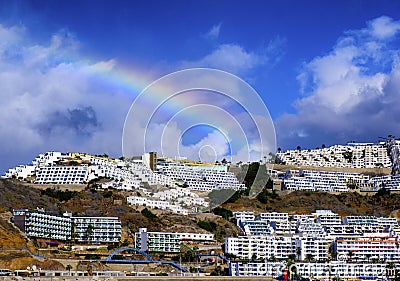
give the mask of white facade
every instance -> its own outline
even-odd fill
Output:
[[[289,215],[288,217],[288,213],[270,212],[266,213],[261,213],[256,216],[256,219],[259,220],[265,220],[270,222],[272,221],[276,222],[281,221],[288,221]]]
[[[214,234],[198,233],[186,233],[164,232],[148,232],[146,228],[139,228],[139,232],[135,233],[135,247],[143,251],[156,252],[168,252],[175,253],[180,252],[181,243],[185,241],[194,241],[202,243],[214,241]]]
[[[328,263],[311,263],[297,262],[288,268],[284,262],[269,262],[265,261],[261,262],[253,261],[248,262],[231,262],[229,266],[229,271],[231,276],[261,276],[277,278],[283,275],[284,270],[288,270],[290,276],[294,271],[304,278],[316,278],[322,280],[333,280],[335,277],[343,279],[349,278],[366,279],[385,279],[389,277],[393,279],[394,275],[395,269],[387,269],[387,263],[345,263],[332,261]]]
[[[387,167],[391,167],[391,160],[386,147],[382,144],[360,143],[355,145],[351,144],[345,145],[335,145],[327,148],[307,150],[289,150],[285,152],[277,153],[278,159],[283,163],[289,165],[328,167],[353,168],[364,168]]]
[[[239,258],[248,260],[261,259],[265,260],[274,258],[279,259],[286,259],[290,255],[296,253],[296,242],[294,238],[290,237],[259,236],[241,236],[237,237],[231,237],[225,238],[225,253],[233,254]]]
[[[78,242],[97,244],[104,243],[116,243],[120,242],[121,236],[121,222],[118,217],[71,217],[73,225],[73,229],[74,239]]]
[[[388,261],[393,261],[400,262],[400,257],[399,242],[397,237],[391,236],[386,233],[376,233],[374,234],[366,234],[358,236],[345,236],[337,238],[335,244],[335,249],[339,256],[340,255],[345,256],[352,260],[360,260],[367,261],[370,259],[378,259]]]
[[[88,171],[88,167],[84,166],[43,166],[37,168],[35,182],[37,184],[83,184],[87,181]]]
[[[242,212],[233,212],[233,217],[235,220],[237,225],[239,226],[239,224],[241,221],[254,220],[255,218],[254,212],[244,211],[240,211]]]
[[[67,213],[60,215],[48,213],[43,210],[17,209],[13,211],[14,222],[23,232],[32,237],[64,241],[71,240],[82,243],[92,243],[96,244],[103,243],[116,243],[120,241],[121,237],[121,221],[116,217],[73,217]]]

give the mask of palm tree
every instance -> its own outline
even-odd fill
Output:
[[[300,260],[301,258],[301,248],[299,247],[297,247],[296,250],[297,259]]]
[[[91,224],[89,224],[86,230],[87,240],[88,238],[88,243],[91,244],[91,242],[93,231],[96,228]]]
[[[269,261],[274,262],[276,262],[277,258],[276,260],[276,257],[272,254],[269,259]]]
[[[310,262],[314,260],[314,256],[311,254],[306,254],[306,258],[305,256],[306,261]]]
[[[72,267],[69,263],[66,267],[66,270],[70,271],[69,272],[69,276],[71,276],[71,273]]]
[[[332,251],[330,254],[332,259],[335,260],[337,259],[338,253],[336,251]]]
[[[349,261],[352,261],[352,258],[354,255],[353,251],[349,250],[348,253]]]
[[[389,277],[393,275],[393,269],[395,268],[395,264],[392,262],[388,262],[386,266],[386,277],[388,281],[389,279]]]

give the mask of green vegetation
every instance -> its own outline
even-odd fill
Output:
[[[215,231],[217,227],[216,223],[215,223],[211,221],[205,221],[201,220],[197,222],[197,225],[201,228],[205,230],[210,232],[214,232]]]
[[[222,217],[226,220],[229,220],[232,216],[233,218],[233,214],[232,211],[225,208],[219,207],[217,207],[212,210],[212,212],[216,215],[218,215]]]
[[[262,190],[256,197],[258,201],[264,204],[268,203],[268,199],[275,199],[279,200],[281,199],[277,193],[275,191],[269,192],[269,190],[272,190],[273,186],[273,181],[270,179],[269,179],[266,185]]]
[[[106,191],[102,194],[104,198],[111,198],[113,196],[113,192],[111,190],[107,190],[109,191]]]
[[[78,195],[78,192],[74,191],[69,191],[68,189],[65,191],[57,190],[53,188],[48,188],[44,190],[41,190],[41,195],[47,195],[47,196],[55,198],[61,201],[67,201],[74,197],[74,196]]]
[[[156,219],[157,217],[156,215],[146,208],[142,210],[141,213],[142,215],[150,220],[152,220],[152,221]]]

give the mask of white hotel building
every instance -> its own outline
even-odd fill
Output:
[[[81,243],[90,243],[94,244],[107,243],[118,243],[121,239],[121,222],[118,217],[71,217],[73,226],[74,239]]]
[[[273,257],[279,260],[283,260],[287,259],[289,255],[295,255],[301,260],[305,260],[309,254],[316,261],[324,261],[328,259],[329,242],[325,238],[308,237],[304,237],[296,235],[292,236],[247,236],[231,237],[225,238],[225,253],[233,254],[239,258],[247,260],[252,260],[253,258],[267,260]],[[298,249],[300,249],[300,254],[298,257],[297,255]]]
[[[357,261],[367,261],[370,259],[378,259],[388,261],[400,261],[400,254],[398,237],[388,235],[388,233],[367,233],[369,234],[364,233],[363,235],[355,236],[348,236],[338,237],[334,244],[335,250],[339,255],[348,256],[349,259]],[[350,251],[353,254],[349,255]]]
[[[225,253],[232,254],[239,258],[249,260],[253,259],[254,257],[257,259],[271,259],[273,256],[277,259],[286,259],[290,255],[296,253],[296,243],[295,238],[289,237],[267,236],[240,236],[236,237],[231,237],[225,238]]]
[[[192,241],[200,243],[207,243],[214,242],[214,234],[200,233],[186,233],[164,232],[148,232],[146,228],[139,228],[139,232],[135,233],[135,247],[143,251],[154,252],[163,252],[176,253],[180,252],[180,248],[182,243],[186,241]]]
[[[83,184],[87,182],[88,176],[88,166],[43,166],[36,169],[36,174],[35,183],[38,184]]]
[[[70,216],[65,216],[47,213],[42,210],[14,209],[13,212],[13,220],[15,225],[23,232],[28,236],[38,238],[55,239],[53,240],[66,241],[71,240],[72,236],[72,222]]]
[[[38,238],[63,241],[72,240],[81,243],[89,243],[93,244],[108,243],[116,243],[120,241],[121,237],[121,223],[118,217],[72,217],[71,214],[67,213],[60,215],[48,213],[42,210],[15,209],[13,212],[13,219],[16,226],[28,236]]]

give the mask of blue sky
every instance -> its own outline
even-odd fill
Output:
[[[350,141],[374,141],[389,134],[397,135],[400,128],[399,58],[400,36],[400,1],[133,1],[0,1],[0,97],[3,102],[0,130],[2,141],[0,172],[14,165],[28,162],[40,152],[50,150],[76,150],[120,156],[123,123],[130,105],[138,94],[147,84],[171,72],[191,67],[211,67],[234,73],[245,80],[260,94],[272,117],[277,135],[277,146],[286,149],[298,146],[308,148]],[[202,139],[212,134],[208,129]],[[135,77],[130,84],[129,75]]]

